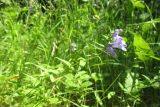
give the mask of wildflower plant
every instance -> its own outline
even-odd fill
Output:
[[[106,47],[106,51],[113,57],[116,58],[117,56],[116,52],[116,48],[119,49],[124,50],[122,51],[127,51],[126,46],[127,48],[127,45],[121,36],[118,35],[122,32],[124,31],[121,29],[117,29],[112,33],[113,37],[111,44],[110,42],[107,48]]]
[[[160,3],[159,0],[87,0],[0,0],[0,107],[54,107],[126,107],[160,107],[160,60],[160,38],[159,33],[160,29],[159,24],[159,13],[157,9]],[[121,29],[114,29],[110,36],[110,40],[104,50],[104,41],[109,39],[105,35],[108,29],[112,29],[114,25],[121,26],[127,31],[130,36],[128,39],[130,50],[125,42],[122,34],[123,30]],[[122,57],[117,54],[121,51],[123,53],[127,51],[127,58]],[[24,1],[25,7],[20,10],[19,1]],[[103,53],[104,51],[114,59],[107,58]],[[30,14],[30,6],[34,8],[34,13]],[[47,1],[47,5],[43,4],[40,4],[39,1]],[[46,7],[45,14],[41,10],[42,6]],[[53,5],[53,1],[57,1],[55,6]],[[19,20],[19,15],[22,16]],[[116,59],[118,55],[118,60]]]

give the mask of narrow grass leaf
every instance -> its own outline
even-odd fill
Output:
[[[98,103],[99,104],[102,106],[103,104],[101,99],[98,93],[96,92],[94,92],[96,99],[96,100]]]
[[[63,59],[56,57],[56,58],[66,65],[70,68],[71,67],[71,63]]]

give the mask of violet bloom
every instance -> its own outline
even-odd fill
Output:
[[[115,50],[115,48],[122,49],[120,50],[127,51],[126,46],[127,48],[127,44],[124,42],[122,37],[118,35],[120,34],[118,33],[120,33],[124,30],[120,29],[116,29],[112,34],[113,34],[113,39],[112,43],[110,43],[108,47],[107,46],[106,50],[111,56],[115,58],[116,57],[117,57]]]
[[[110,45],[106,48],[106,50],[112,57],[116,58],[117,56],[117,55],[114,48],[113,49],[112,44],[108,44]]]

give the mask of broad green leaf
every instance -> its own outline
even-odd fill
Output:
[[[126,78],[125,81],[125,88],[127,93],[130,93],[132,89],[133,83],[133,79],[131,75],[131,73],[128,73]]]
[[[132,3],[134,7],[141,8],[145,8],[145,6],[142,2],[141,0],[130,0]]]
[[[67,88],[71,88],[76,87],[74,88],[79,88],[79,84],[75,82],[75,79],[73,74],[72,73],[68,73],[70,74],[65,75],[66,81],[65,79],[65,84]]]
[[[89,81],[85,81],[87,82],[83,82],[81,85],[82,88],[83,86],[83,88],[91,86],[93,83]]]
[[[145,87],[143,83],[141,83],[143,82],[137,79],[138,77],[138,75],[137,74],[132,72],[128,72],[126,77],[125,80],[125,85],[124,83],[125,90],[124,88],[125,93],[132,95],[134,95],[138,97],[139,96],[138,92],[139,93],[140,90],[141,92],[141,89]]]
[[[153,26],[151,23],[144,23],[142,26],[143,33],[144,32],[146,32],[150,30]]]
[[[135,48],[135,53],[138,57],[140,60],[144,61],[149,59],[151,57],[149,56],[154,56],[154,54],[149,45],[139,34],[135,33],[133,33],[134,37],[134,41],[133,44]]]
[[[6,80],[6,76],[0,74],[0,82],[1,82]]]
[[[69,80],[73,80],[74,79],[74,75],[71,73],[69,73],[65,75],[65,78]]]
[[[84,71],[79,71],[75,76],[76,79],[81,81],[88,80],[92,77],[86,73],[88,72]]]
[[[50,78],[51,82],[54,82],[55,80],[53,76],[54,75],[50,75]]]
[[[92,73],[91,76],[92,79],[94,79],[94,81],[100,80],[99,79],[96,73]]]
[[[148,13],[142,13],[140,16],[141,19],[144,20],[146,20],[149,16],[150,18],[150,14]]]
[[[77,78],[81,77],[81,76],[86,74],[86,71],[80,71],[76,73],[75,78]]]
[[[140,1],[136,1],[135,3],[134,1],[134,6],[138,8],[145,8],[144,4]]]
[[[86,64],[86,60],[84,59],[80,59],[79,65],[82,67],[84,67]]]
[[[159,74],[157,77],[157,75],[151,80],[153,81],[152,84],[153,82],[152,87],[157,88],[159,88],[160,86],[160,81],[159,83],[160,78]]]
[[[137,79],[134,79],[134,83],[132,91],[132,95],[133,94],[137,96],[140,96],[138,94],[144,87],[145,89],[145,86],[143,82]]]
[[[85,81],[83,80],[87,81],[92,78],[91,77],[91,76],[87,74],[84,74],[80,76],[76,79],[82,80],[80,81]]]
[[[49,98],[49,103],[52,104],[56,104],[60,103],[59,99],[57,98]]]

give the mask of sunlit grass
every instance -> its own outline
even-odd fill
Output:
[[[35,2],[31,4],[34,10],[33,14],[30,13],[30,8],[19,8],[18,3],[12,4],[10,3],[8,7],[2,8],[0,11],[0,79],[0,106],[5,107],[17,107],[21,106],[30,107],[63,107],[91,107],[111,107],[142,106],[149,107],[147,106],[159,107],[159,85],[160,71],[159,62],[160,58],[159,37],[159,23],[158,14],[149,4],[145,6],[145,3],[131,0],[122,1],[114,0],[91,1],[87,0],[79,2],[72,0],[58,0],[56,6],[53,10],[49,7],[44,14],[39,4]],[[119,49],[116,49],[117,58],[113,58],[106,50],[109,42],[112,41],[112,32],[116,29],[123,29],[122,36],[127,45],[127,52],[124,52]]]

